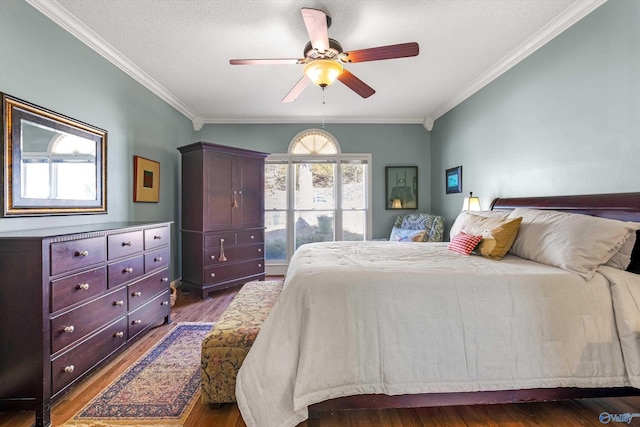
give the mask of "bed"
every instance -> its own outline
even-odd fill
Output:
[[[305,245],[298,249],[289,266],[282,293],[247,356],[237,378],[236,398],[247,426],[295,426],[316,411],[356,408],[406,407],[507,402],[640,394],[640,275],[625,271],[627,266],[616,265],[624,251],[631,263],[640,219],[640,193],[494,200],[491,213],[463,218],[460,237],[467,231],[487,228],[491,221],[501,225],[482,237],[489,256],[453,252],[447,243],[333,242]],[[499,232],[517,222],[519,227],[505,254],[491,257],[500,246]]]

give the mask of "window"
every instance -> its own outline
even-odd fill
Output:
[[[269,274],[283,274],[289,260],[297,248],[307,243],[325,241],[348,240],[355,241],[367,239],[371,235],[370,184],[371,154],[344,154],[333,136],[323,130],[313,129],[299,133],[292,141],[287,154],[272,154],[266,159],[265,172],[265,256]]]

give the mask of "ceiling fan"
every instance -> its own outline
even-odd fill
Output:
[[[337,79],[362,97],[367,98],[375,93],[373,89],[349,71],[343,68],[342,63],[354,63],[417,56],[419,52],[419,44],[414,42],[376,47],[344,52],[340,43],[328,37],[328,29],[331,24],[331,18],[321,10],[309,8],[302,8],[301,12],[310,40],[304,48],[304,58],[254,59],[230,59],[230,65],[253,65],[292,64],[296,65],[305,64],[303,76],[282,100],[283,103],[293,102],[306,87],[310,81],[323,88],[331,84]]]

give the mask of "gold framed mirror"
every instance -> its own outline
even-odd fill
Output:
[[[4,217],[17,216],[85,214],[106,214],[106,154],[107,132],[98,128],[2,93],[3,175],[3,213]]]

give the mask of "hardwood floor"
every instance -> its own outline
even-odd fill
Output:
[[[364,426],[380,427],[393,426],[411,427],[430,426],[602,426],[599,417],[602,412],[613,414],[640,413],[640,396],[623,398],[589,399],[560,402],[465,406],[407,409],[345,411],[325,414],[302,423],[300,427],[325,427]],[[165,335],[173,325],[159,325],[139,340],[138,344],[127,350],[94,373],[55,404],[52,409],[53,426],[61,425]],[[204,321],[215,321],[233,298],[238,288],[218,292],[210,299],[202,301],[195,296],[179,293],[176,304],[172,309],[173,322]],[[214,426],[219,427],[241,427],[245,426],[236,404],[226,404],[215,411],[197,402],[184,427]],[[0,412],[0,426],[13,427],[32,427],[35,417],[32,411]],[[630,425],[640,425],[640,417],[632,420]]]

